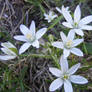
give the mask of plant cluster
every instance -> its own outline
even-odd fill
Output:
[[[52,82],[49,88],[49,91],[54,91],[61,88],[64,83],[64,88],[65,92],[73,92],[72,84],[70,83],[80,84],[84,84],[88,83],[88,80],[85,78],[79,75],[75,75],[74,73],[79,69],[81,65],[80,63],[73,65],[69,70],[69,63],[68,58],[71,53],[78,56],[83,56],[83,52],[78,48],[75,47],[77,46],[83,42],[84,40],[83,38],[84,34],[83,30],[92,30],[92,26],[91,25],[87,25],[91,22],[92,22],[92,15],[90,15],[81,19],[81,13],[80,6],[78,5],[75,10],[73,16],[73,18],[71,14],[70,15],[71,11],[69,11],[69,7],[66,7],[62,6],[61,9],[57,7],[56,8],[56,9],[59,13],[63,15],[66,21],[61,24],[68,28],[69,28],[69,32],[67,36],[62,32],[60,32],[60,35],[62,39],[62,41],[55,41],[57,42],[52,41],[51,44],[54,47],[61,49],[63,49],[63,53],[60,58],[60,62],[55,62],[57,66],[61,65],[59,66],[61,67],[49,67],[49,71],[55,76],[58,78]],[[14,39],[24,42],[24,44],[20,47],[19,51],[11,42],[7,42],[1,43],[2,48],[0,49],[6,54],[4,55],[0,55],[0,60],[9,60],[14,59],[19,56],[20,56],[31,46],[36,47],[37,49],[41,46],[40,45],[39,39],[47,32],[48,28],[46,27],[39,29],[36,33],[36,28],[35,23],[36,22],[32,21],[30,26],[28,29],[25,25],[21,24],[20,27],[20,31],[21,31],[23,35],[18,35],[14,36]],[[49,23],[54,19],[58,17],[59,16],[52,11],[48,11],[50,12],[48,14],[44,13],[45,20],[49,21],[47,22]],[[53,55],[52,56],[53,58]]]

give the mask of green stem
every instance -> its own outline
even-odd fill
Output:
[[[60,69],[59,61],[54,57],[56,56],[51,55],[52,58],[56,66],[56,67]]]
[[[84,41],[83,44],[83,45],[85,53],[88,55],[88,52]]]
[[[60,16],[56,19],[55,20],[52,25],[48,27],[48,30],[52,29],[63,17],[64,16]]]
[[[38,54],[23,54],[19,56],[22,57],[36,57],[43,58],[50,59],[52,58],[48,55]]]

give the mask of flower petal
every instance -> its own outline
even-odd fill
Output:
[[[54,80],[51,84],[49,88],[49,91],[54,91],[61,87],[63,84],[63,80],[60,79],[62,78],[57,78],[59,79]]]
[[[80,63],[73,65],[68,71],[69,74],[71,75],[75,73],[78,69],[80,67]]]
[[[14,39],[25,42],[27,41],[25,36],[20,35],[16,35],[15,37],[14,35]]]
[[[67,39],[66,35],[62,32],[60,32],[60,36],[61,36],[63,42],[65,42]]]
[[[88,80],[85,78],[79,75],[74,75],[70,76],[71,83],[72,82],[78,84],[84,84],[88,83]]]
[[[63,52],[64,56],[64,58],[67,58],[70,54],[70,50],[65,48],[64,48]]]
[[[78,4],[77,6],[74,13],[74,22],[77,23],[79,22],[81,17],[81,13],[80,6]]]
[[[68,34],[68,38],[67,36],[68,40],[73,40],[75,36],[75,34],[74,30],[70,30]]]
[[[32,21],[30,26],[30,30],[32,33],[32,35],[35,35],[35,31],[36,31],[35,27],[35,23],[36,22]]]
[[[74,29],[74,30],[76,33],[77,34],[81,36],[84,36],[84,34],[82,30],[80,29]]]
[[[60,61],[61,70],[63,73],[67,72],[68,68],[68,63],[67,58],[64,58],[64,56],[61,56]]]
[[[48,19],[48,15],[45,13],[44,12],[45,19]]]
[[[25,52],[31,45],[30,43],[25,43],[20,47],[19,52],[19,54],[21,54]]]
[[[53,15],[53,11],[49,11],[49,16],[52,16]]]
[[[77,46],[78,45],[84,41],[84,39],[75,39],[77,40],[73,40],[73,47]]]
[[[66,27],[70,28],[74,28],[73,27],[70,23],[66,22],[61,23]]]
[[[47,29],[48,28],[43,28],[39,30],[38,30],[36,34],[36,39],[39,39],[46,33]]]
[[[63,43],[62,42],[56,41],[57,42],[53,42],[52,45],[53,46],[58,48],[63,49]]]
[[[5,42],[0,44],[2,45],[0,46],[7,48],[17,48],[10,42]]]
[[[92,30],[92,26],[88,25],[84,25],[80,27],[82,28],[80,29],[87,30]]]
[[[57,17],[58,17],[55,13],[52,17],[52,20]]]
[[[92,15],[88,15],[90,16],[84,17],[84,18],[80,20],[79,25],[84,25],[89,23],[92,22]]]
[[[71,54],[72,53],[78,56],[83,56],[83,53],[80,49],[76,48],[72,48],[71,50]]]
[[[60,8],[56,7],[56,9],[58,12],[62,14],[62,12]]]
[[[49,70],[51,73],[57,77],[61,77],[62,73],[60,69],[59,71],[59,69],[50,67]]]
[[[0,60],[10,60],[16,58],[16,56],[14,56],[4,55],[6,56],[0,55]]]
[[[73,23],[72,16],[71,16],[69,11],[63,6],[62,7],[62,13],[67,22],[69,22],[71,25]]]
[[[34,47],[39,48],[39,41],[37,40],[33,42],[32,45]]]
[[[21,24],[20,27],[20,31],[25,35],[29,33],[30,31],[25,25]]]
[[[15,53],[11,50],[7,48],[1,48],[1,49],[4,53],[8,55],[12,55],[16,56],[16,53]]]
[[[73,90],[72,85],[70,81],[66,80],[65,82],[64,80],[64,88],[65,92],[73,92]]]

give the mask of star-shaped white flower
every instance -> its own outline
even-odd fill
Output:
[[[55,15],[53,11],[49,11],[49,14],[44,13],[45,19],[46,20],[47,20],[49,24],[53,19],[57,17],[56,13]]]
[[[59,41],[54,42],[51,44],[55,47],[63,49],[63,54],[65,58],[69,56],[70,54],[71,53],[72,53],[79,56],[83,56],[83,54],[81,50],[75,47],[76,46],[83,42],[85,40],[81,39],[74,39],[75,35],[74,31],[72,30],[70,30],[67,37],[66,36],[62,31],[60,34],[60,35],[62,39],[63,42]]]
[[[61,8],[61,9],[57,7],[56,8],[57,11],[62,14],[62,10],[63,8],[67,10],[65,11],[69,11],[70,13],[69,8],[70,7],[66,7],[66,9],[63,5]]]
[[[73,21],[71,14],[70,16],[70,12],[66,10],[67,9],[63,7],[62,9],[62,13],[64,17],[66,20],[66,22],[61,23],[66,27],[73,29],[75,33],[81,36],[84,36],[83,30],[92,30],[92,26],[91,25],[87,25],[91,22],[92,22],[92,15],[90,15],[81,19],[81,13],[80,6],[78,5],[75,10],[74,15],[74,19]]]
[[[1,43],[2,48],[1,49],[3,53],[4,51],[5,55],[0,55],[0,60],[10,60],[16,58],[18,54],[17,48],[11,43],[9,42],[3,42],[5,43]]]
[[[32,22],[29,29],[24,25],[22,23],[20,26],[20,30],[23,34],[24,35],[20,35],[14,36],[15,39],[21,41],[25,42],[20,48],[19,50],[19,54],[21,54],[25,52],[31,45],[34,47],[39,48],[39,41],[38,40],[46,33],[47,29],[48,28],[43,28],[39,30],[36,32],[35,33],[36,29],[35,27],[35,23],[33,20]]]
[[[57,77],[57,79],[52,82],[49,88],[49,91],[54,91],[62,87],[64,83],[64,88],[65,92],[73,92],[73,90],[71,82],[77,84],[84,84],[88,83],[88,80],[85,78],[79,75],[74,75],[74,74],[78,69],[80,67],[80,63],[77,64],[73,66],[69,69],[68,63],[67,59],[65,59],[64,60],[63,55],[60,60],[60,63],[61,69],[53,68],[55,67],[50,67],[49,70],[53,75]]]

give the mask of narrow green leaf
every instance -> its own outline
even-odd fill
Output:
[[[85,43],[86,51],[87,49],[88,54],[91,54],[92,56],[92,43]]]

